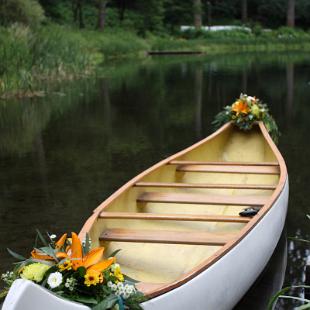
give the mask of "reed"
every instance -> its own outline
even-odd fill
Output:
[[[0,57],[1,61],[0,66],[0,96],[22,95],[33,93],[36,85],[40,80],[67,79],[91,71],[94,61],[92,55],[87,52],[87,40],[81,35],[76,36],[74,31],[68,31],[60,26],[45,27],[39,30],[34,31],[27,27],[23,27],[18,25],[14,25],[9,28],[0,28]]]

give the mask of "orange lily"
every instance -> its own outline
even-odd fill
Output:
[[[95,248],[90,251],[84,256],[83,255],[82,246],[80,241],[76,233],[72,232],[72,239],[71,252],[68,256],[72,262],[72,268],[75,270],[82,266],[89,270],[95,270],[101,272],[107,268],[115,262],[115,257],[109,259],[100,261],[104,252],[104,247],[99,247]]]
[[[56,248],[59,249],[64,245],[67,238],[67,233],[66,233],[64,234],[63,234],[59,240],[55,243]]]
[[[248,114],[250,111],[250,109],[247,103],[242,101],[243,100],[239,100],[235,102],[232,106],[232,111],[236,112],[237,115],[241,114],[239,113]]]
[[[44,260],[55,260],[53,257],[43,253],[36,249],[32,249],[34,250],[31,253],[31,257],[35,259]],[[60,249],[64,244],[66,240],[67,236],[67,234],[63,234],[61,238],[55,243],[56,249]],[[63,252],[58,252],[57,254],[56,252],[56,257],[62,259],[68,256],[67,255],[67,254]]]

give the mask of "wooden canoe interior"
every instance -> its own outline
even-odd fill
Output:
[[[175,158],[144,175],[123,191],[113,200],[100,209],[99,215],[89,230],[94,246],[100,245],[105,247],[107,256],[117,249],[122,250],[116,255],[124,273],[130,277],[149,285],[164,284],[175,282],[185,274],[190,272],[226,244],[232,241],[244,226],[250,224],[252,219],[238,216],[239,212],[249,206],[262,208],[269,201],[279,181],[280,168],[276,157],[258,126],[247,132],[241,132],[232,126],[228,126],[221,133]]]

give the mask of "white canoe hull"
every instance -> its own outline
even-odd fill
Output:
[[[184,309],[199,310],[203,309],[210,310],[231,310],[243,296],[261,273],[269,260],[280,238],[284,226],[287,211],[289,187],[287,179],[283,190],[269,211],[255,227],[238,244],[219,260],[203,272],[185,284],[165,294],[159,296],[148,301],[143,304],[144,310],[175,310]]]
[[[284,226],[287,210],[289,186],[287,179],[283,190],[268,213],[261,220],[238,244],[219,260],[203,272],[183,285],[171,291],[150,300],[146,302],[142,305],[145,310],[175,310],[186,309],[199,310],[203,309],[210,310],[231,310],[243,296],[263,270],[271,256],[277,244]],[[59,298],[43,288],[29,281],[21,280],[17,280],[11,288],[9,293],[4,303],[2,310],[53,310],[57,309],[66,310],[85,310],[89,309],[88,307]]]

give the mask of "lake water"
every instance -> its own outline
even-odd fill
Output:
[[[0,103],[0,272],[6,271],[14,260],[5,252],[7,247],[27,256],[33,244],[36,228],[58,234],[67,231],[78,231],[96,206],[128,180],[151,165],[210,134],[213,130],[211,121],[224,105],[230,104],[242,92],[257,96],[267,102],[282,131],[279,147],[287,163],[290,179],[290,198],[286,229],[278,246],[264,274],[235,309],[264,309],[272,293],[277,290],[281,279],[285,277],[285,284],[303,284],[305,280],[305,261],[310,252],[303,244],[291,240],[287,242],[286,236],[309,237],[309,222],[305,215],[310,212],[310,145],[309,141],[310,125],[310,55],[296,53],[292,54],[252,54],[204,57],[171,57],[149,58],[136,62],[112,64],[103,68],[98,77],[55,85],[45,98]],[[276,309],[284,309],[293,304],[281,300]],[[294,292],[302,297],[303,292]]]

